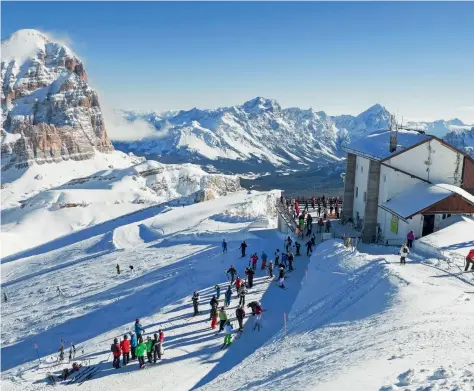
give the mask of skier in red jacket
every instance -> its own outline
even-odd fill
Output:
[[[120,342],[120,347],[122,351],[123,360],[123,364],[125,367],[128,363],[130,359],[130,340],[128,340],[128,336],[126,333],[123,338],[124,338],[123,341]]]
[[[468,271],[470,265],[472,265],[471,267],[471,271],[474,271],[474,249],[471,249],[466,257],[466,262],[465,271]]]
[[[113,354],[113,367],[116,369],[120,368],[120,357],[122,353],[122,351],[119,343],[117,338],[115,338],[113,343],[111,346],[111,350]]]

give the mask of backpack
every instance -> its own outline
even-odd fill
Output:
[[[406,254],[408,253],[408,250],[405,246],[403,249],[403,253]]]
[[[113,353],[117,353],[118,351],[116,344],[112,344],[111,346],[111,350]]]

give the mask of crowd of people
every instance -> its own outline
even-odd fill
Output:
[[[126,366],[130,361],[137,360],[140,368],[145,368],[145,355],[146,355],[148,363],[155,363],[162,358],[164,352],[163,345],[165,337],[163,329],[159,329],[158,333],[154,333],[153,340],[151,336],[146,336],[146,342],[144,341],[144,337],[145,330],[142,326],[139,319],[137,318],[134,325],[134,330],[124,335],[121,341],[117,338],[115,338],[111,346],[111,350],[113,357],[113,367],[116,369],[120,368],[121,358],[123,366]]]

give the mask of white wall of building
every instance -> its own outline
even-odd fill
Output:
[[[384,163],[403,170],[434,183],[444,183],[460,185],[462,177],[462,170],[463,156],[452,150],[435,139],[431,140],[392,158]]]
[[[397,195],[403,192],[416,184],[421,182],[419,179],[413,178],[405,174],[383,165],[382,164],[380,173],[379,194],[379,205],[387,201]]]
[[[358,213],[361,219],[363,219],[365,215],[365,206],[366,204],[364,195],[367,191],[370,160],[357,155],[356,160],[355,187],[354,192],[354,200],[353,217],[355,221]]]
[[[398,220],[398,233],[391,232],[391,226],[392,214],[380,208],[379,207],[378,214],[378,222],[382,230],[384,238],[384,241],[388,241],[388,245],[400,245],[406,241],[407,234],[412,230],[415,234],[416,239],[422,235],[423,219],[422,214],[416,215],[406,221]]]

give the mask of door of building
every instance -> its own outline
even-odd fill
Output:
[[[429,215],[423,215],[423,225],[422,236],[425,236],[430,234],[434,232],[434,229],[435,215],[433,214]]]

